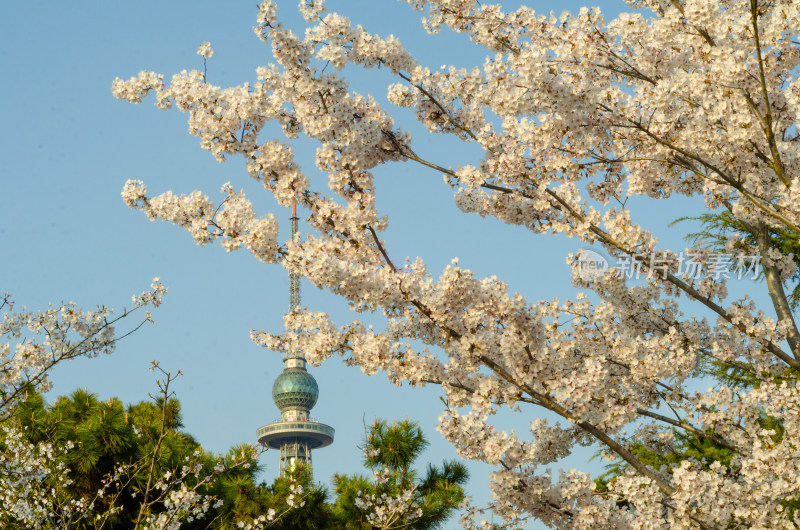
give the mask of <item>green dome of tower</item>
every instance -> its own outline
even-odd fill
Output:
[[[294,407],[310,410],[316,403],[318,398],[319,392],[317,383],[313,376],[304,369],[287,369],[280,374],[273,384],[272,393],[273,400],[277,407],[282,411],[287,408]]]

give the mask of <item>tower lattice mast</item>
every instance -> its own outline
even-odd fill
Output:
[[[301,298],[299,277],[296,272],[290,271],[289,274],[289,312],[297,311],[301,304]],[[298,234],[298,219],[296,209],[296,205],[292,205],[292,217],[290,218],[291,228],[291,240],[296,241]]]

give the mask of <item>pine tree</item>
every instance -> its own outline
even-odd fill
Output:
[[[363,449],[365,456],[365,466],[375,473],[373,480],[361,474],[334,476],[334,482],[337,498],[334,508],[338,528],[350,530],[380,528],[432,529],[440,527],[455,510],[464,498],[463,484],[468,480],[468,472],[463,464],[453,461],[444,461],[440,467],[429,463],[424,476],[420,476],[413,466],[429,443],[425,438],[418,424],[408,419],[390,424],[386,420],[376,419],[366,434]],[[410,492],[408,505],[416,507],[387,520],[380,524],[368,516],[373,512],[360,506],[361,501],[373,497],[379,499],[384,495],[388,498],[397,498],[405,492]]]

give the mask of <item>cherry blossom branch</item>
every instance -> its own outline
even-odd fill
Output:
[[[640,408],[636,408],[637,415],[648,417],[687,431],[714,442],[735,452],[744,456],[749,456],[749,452],[737,447],[731,442],[717,435],[711,434],[692,425],[684,419],[680,419],[676,420],[655,412]],[[424,379],[423,381],[427,383],[453,387],[467,392],[471,394],[475,394],[475,389],[458,382],[436,380],[434,379]],[[541,406],[547,410],[551,410],[538,399],[531,399],[520,396],[518,400]]]
[[[606,45],[605,53],[610,57],[620,62],[626,66],[629,70],[622,70],[610,64],[609,65],[597,64],[598,67],[604,68],[624,76],[644,81],[654,86],[657,86],[657,80],[654,78],[643,73],[618,54],[613,51],[609,45],[607,37],[598,28],[594,28],[594,35],[601,39]]]
[[[157,439],[149,459],[145,489],[141,492],[143,499],[140,505],[138,514],[135,520],[135,527],[138,529],[142,524],[147,513],[152,505],[160,499],[160,496],[151,501],[149,499],[155,475],[155,467],[160,457],[160,453],[161,445],[168,434],[166,427],[168,415],[167,412],[170,398],[174,396],[174,392],[169,391],[170,384],[183,374],[180,370],[175,376],[161,368],[157,361],[153,361],[151,370],[158,370],[164,377],[163,383],[160,379],[158,385],[161,396],[161,423]]]
[[[549,397],[536,391],[527,384],[517,382],[511,375],[498,364],[484,355],[479,355],[480,360],[494,372],[506,381],[524,391],[546,408],[570,421],[599,440],[616,453],[624,460],[641,474],[652,480],[665,495],[670,496],[675,492],[675,488],[666,482],[646,466],[630,451],[596,426],[586,421],[576,417]]]
[[[0,320],[0,336],[16,338],[22,335],[25,326],[34,336],[17,343],[15,353],[10,354],[11,344],[0,342],[0,422],[4,419],[24,391],[30,388],[46,391],[49,387],[49,375],[53,368],[61,362],[84,356],[92,357],[102,353],[113,353],[116,343],[140,329],[147,322],[153,322],[150,313],[145,306],[159,307],[166,289],[155,277],[150,290],[133,297],[134,307],[109,320],[112,311],[101,305],[97,311],[84,311],[72,303],[37,312],[22,311],[18,314],[3,314]],[[140,310],[145,311],[144,319],[121,335],[115,336],[114,332],[116,324]],[[9,295],[6,295],[0,309],[11,305]],[[43,335],[45,340],[39,341],[34,335]],[[76,333],[79,338],[71,340]]]
[[[691,298],[697,300],[747,336],[755,339],[762,343],[770,352],[789,366],[796,370],[800,370],[800,362],[770,341],[758,338],[748,331],[744,324],[736,321],[722,307],[690,285],[670,272],[666,271],[665,279],[686,293]],[[630,249],[613,239],[610,234],[593,223],[587,223],[586,217],[581,214],[555,192],[546,187],[543,192],[550,196],[555,203],[551,202],[552,206],[557,209],[566,212],[579,222],[588,224],[589,230],[597,236],[600,241],[613,248],[635,259],[637,254],[636,249]],[[404,150],[405,156],[409,159],[431,168],[438,170],[455,178],[459,178],[457,174],[449,169],[421,158],[406,146]],[[517,194],[528,199],[535,199],[524,192],[484,182],[481,187],[508,194]],[[649,262],[638,260],[642,267],[649,270]]]
[[[772,214],[785,222],[790,229],[800,232],[800,228],[780,214],[764,206],[737,182],[713,164],[704,160],[698,155],[689,152],[661,138],[639,121],[627,119],[632,127],[640,130],[657,142],[693,159],[709,168],[767,212]],[[637,253],[634,249],[629,249],[612,238],[609,233],[592,223],[587,223],[585,216],[581,214],[553,190],[546,187],[542,190],[556,202],[550,204],[559,210],[565,211],[581,223],[589,225],[589,230],[606,244],[634,258]],[[735,326],[742,332],[749,335],[744,324],[735,322],[725,310],[708,297],[703,295],[690,285],[667,271],[664,278]],[[458,175],[453,171],[422,159],[408,146],[395,141],[393,133],[384,131],[384,134],[391,138],[396,149],[405,157],[459,179]],[[437,99],[421,85],[412,83],[421,92],[438,107],[451,124],[477,140],[475,134],[453,117]],[[768,341],[762,341],[770,352],[796,370],[800,370],[800,361],[785,353],[776,345]],[[483,182],[482,187],[506,193],[514,193],[510,189]],[[515,191],[527,199],[534,199],[523,192]],[[643,267],[648,268],[649,264],[642,261]],[[410,82],[409,78],[400,74],[406,80]],[[495,152],[490,148],[486,148],[490,152]]]
[[[648,468],[632,453],[596,426],[573,415],[566,409],[547,396],[536,391],[528,385],[519,382],[498,364],[491,359],[484,355],[479,355],[481,362],[506,381],[511,384],[526,392],[542,406],[572,422],[605,444],[638,471],[652,480],[668,496],[675,492],[674,488],[665,482]],[[460,339],[463,335],[445,324],[434,319],[431,312],[420,302],[413,304],[420,309],[432,322],[445,331],[455,340]],[[371,230],[375,245],[381,249],[382,254],[388,258],[387,253],[378,239],[375,232]],[[386,264],[393,268],[390,259]]]
[[[692,24],[692,26],[697,30],[699,34],[711,47],[715,47],[715,42],[705,28]],[[680,12],[682,16],[686,19],[685,11],[683,7],[678,0],[669,0],[672,5]]]
[[[429,100],[435,104],[440,110],[443,115],[446,116],[451,124],[463,132],[473,140],[475,141],[479,141],[476,135],[469,129],[461,125],[458,121],[453,119],[447,109],[422,85],[417,83],[413,83],[411,79],[402,73],[398,73],[398,76],[410,83],[422,93],[429,98]]]

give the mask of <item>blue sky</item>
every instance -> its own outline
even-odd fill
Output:
[[[279,332],[287,303],[287,277],[282,267],[262,265],[245,252],[227,253],[218,246],[196,247],[187,233],[167,223],[154,223],[124,205],[119,194],[127,178],[143,179],[152,192],[187,193],[198,188],[217,199],[220,185],[226,181],[246,190],[262,212],[274,211],[287,235],[289,211],[280,207],[248,177],[239,159],[219,164],[187,132],[184,115],[156,110],[149,99],[137,106],[112,98],[111,81],[147,69],[169,75],[182,69],[203,68],[196,46],[209,40],[217,53],[208,63],[208,81],[225,86],[254,80],[256,66],[270,62],[270,51],[254,36],[255,0],[235,1],[111,2],[16,2],[5,7],[0,26],[0,96],[5,103],[0,139],[3,192],[0,196],[0,291],[11,291],[17,303],[36,308],[71,299],[85,307],[100,303],[121,309],[157,275],[170,290],[162,307],[154,312],[155,323],[122,342],[113,356],[70,363],[56,372],[50,398],[85,386],[102,397],[116,396],[127,402],[143,400],[156,386],[147,365],[157,359],[166,370],[186,372],[175,388],[183,405],[184,425],[204,446],[217,452],[244,441],[255,441],[255,429],[279,416],[270,396],[271,383],[283,367],[279,356],[249,342],[250,329]],[[531,300],[574,295],[564,257],[580,247],[573,241],[531,235],[522,229],[458,212],[439,174],[400,162],[377,171],[378,207],[391,217],[386,238],[394,258],[421,256],[435,275],[454,257],[480,275],[496,275]],[[441,406],[438,389],[395,388],[381,375],[368,377],[334,359],[312,371],[320,386],[320,400],[311,414],[336,428],[335,445],[315,452],[315,478],[325,483],[333,473],[360,471],[363,424],[377,416],[391,420],[409,417],[420,422],[432,444],[424,458],[434,462],[457,455],[434,429]],[[437,37],[426,36],[412,7],[394,0],[328,1],[329,9],[343,13],[373,32],[396,35],[428,67],[480,65],[482,54],[466,38],[446,32]],[[398,124],[411,130],[420,153],[434,155],[444,165],[474,162],[480,154],[450,138],[427,138],[407,112],[392,109]],[[303,283],[303,304],[314,310],[329,311],[341,325],[353,318],[341,300]],[[395,81],[387,71],[346,71],[353,76],[352,89],[385,100],[385,85]],[[468,491],[478,503],[488,503],[487,466],[474,464]],[[682,212],[650,208],[646,223],[662,227]],[[544,12],[576,9],[582,2],[536,2],[533,7]],[[295,1],[280,2],[282,19],[296,28],[299,21]],[[277,451],[263,456],[266,480],[277,474]],[[500,417],[510,427],[525,430],[531,415]],[[297,146],[300,164],[312,170],[309,144]],[[585,452],[565,465],[582,466]],[[674,230],[666,238],[681,241]]]

